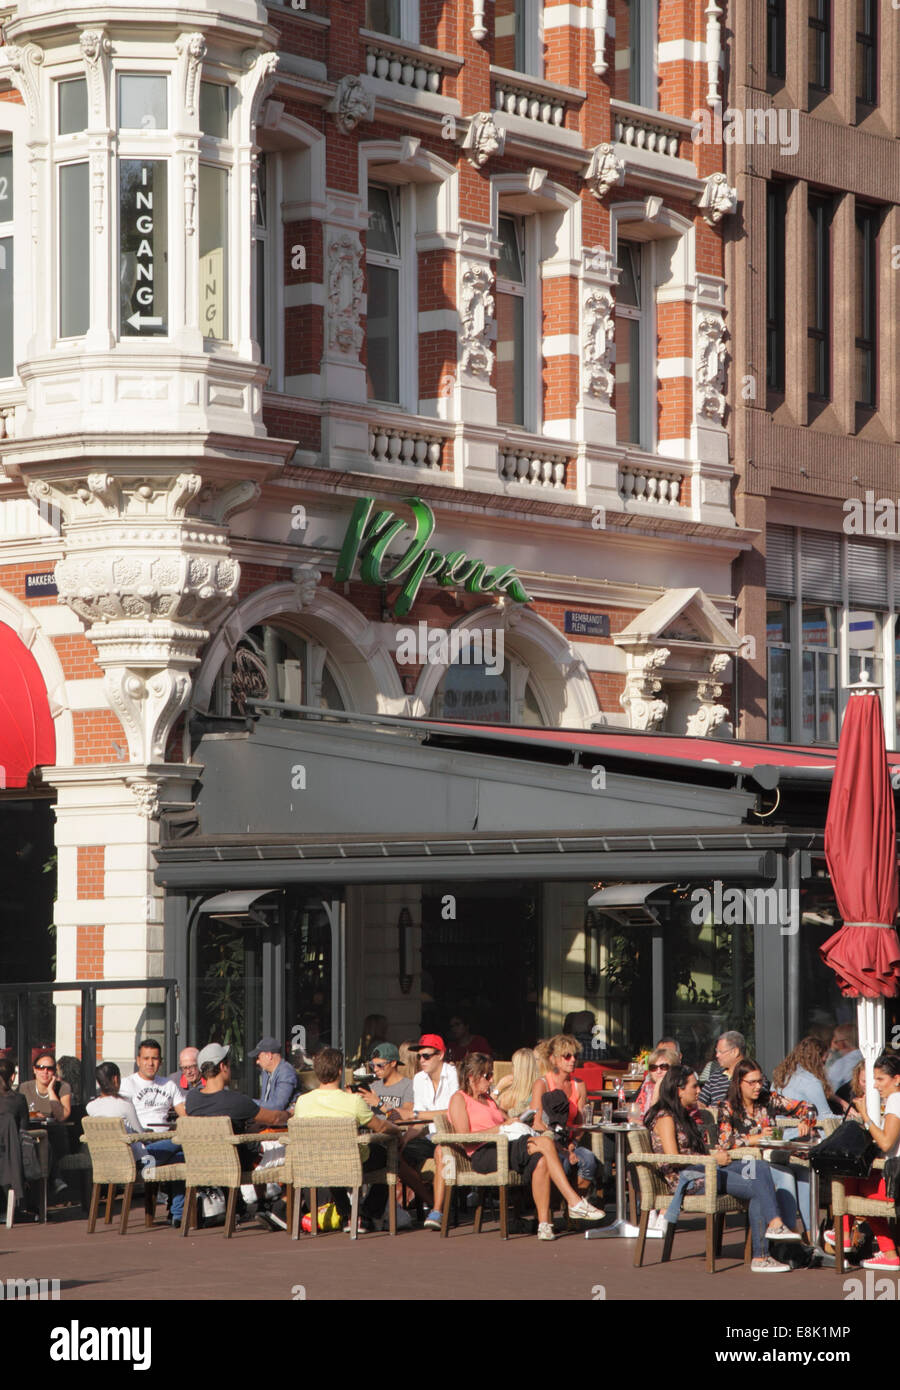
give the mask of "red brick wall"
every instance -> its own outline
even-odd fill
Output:
[[[80,899],[104,899],[104,875],[105,845],[97,846],[78,846],[77,854],[76,897]]]

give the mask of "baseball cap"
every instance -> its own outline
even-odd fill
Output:
[[[257,1057],[261,1052],[283,1053],[283,1046],[274,1036],[265,1036],[258,1042],[256,1046],[248,1055],[253,1058]]]
[[[370,1059],[389,1060],[395,1062],[399,1060],[399,1052],[396,1046],[390,1043],[380,1043],[373,1048],[370,1054]]]
[[[206,1063],[221,1063],[228,1055],[230,1051],[230,1047],[214,1043],[210,1043],[199,1052],[197,1062],[198,1066],[201,1067]]]
[[[432,1048],[442,1053],[446,1053],[446,1046],[443,1038],[435,1034],[423,1034],[420,1038],[418,1043],[409,1045],[409,1051],[418,1051],[424,1048]]]

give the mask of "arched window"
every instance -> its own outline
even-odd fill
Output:
[[[545,726],[548,722],[544,714],[541,701],[527,666],[514,658],[506,660],[502,669],[493,674],[484,663],[467,664],[457,663],[449,667],[438,686],[432,701],[431,716],[436,719],[457,720],[475,723]]]
[[[347,706],[341,676],[331,661],[325,647],[280,623],[266,623],[247,629],[217,677],[214,707],[219,714],[241,716],[252,713],[254,700],[275,701],[291,706],[301,705],[326,709],[344,710]]]

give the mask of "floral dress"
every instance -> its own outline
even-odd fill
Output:
[[[804,1101],[787,1099],[776,1092],[772,1092],[766,1104],[759,1104],[739,1114],[735,1113],[730,1102],[725,1101],[719,1110],[718,1129],[718,1147],[727,1150],[748,1146],[749,1137],[762,1134],[765,1126],[770,1124],[775,1116],[789,1116],[796,1122],[813,1119],[816,1112]]]
[[[679,1178],[684,1171],[683,1167],[677,1167],[673,1165],[661,1165],[659,1171],[670,1191],[674,1195]],[[689,1154],[693,1152],[690,1139],[682,1123],[673,1117],[675,1125],[678,1154]],[[657,1130],[655,1118],[649,1128],[652,1151],[659,1154],[666,1152]],[[685,1189],[685,1195],[691,1195],[697,1192],[702,1192],[704,1179],[700,1177],[692,1181]]]

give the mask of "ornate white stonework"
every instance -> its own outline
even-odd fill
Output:
[[[188,235],[194,235],[196,226],[195,219],[197,195],[197,176],[198,160],[196,154],[186,154],[184,160],[184,181],[185,229]]]
[[[715,172],[704,179],[705,188],[698,203],[705,220],[714,227],[726,215],[732,214],[736,211],[738,199],[737,189],[728,184],[725,172]]]
[[[494,364],[494,353],[489,345],[495,308],[495,302],[492,290],[494,278],[490,268],[485,264],[477,262],[463,262],[461,274],[461,300],[460,309],[461,331],[461,366],[463,372],[475,376],[489,379]]]
[[[112,46],[109,38],[102,30],[91,29],[80,32],[80,47],[85,66],[90,106],[95,117],[99,120],[105,109],[107,61]]]
[[[722,316],[714,313],[707,313],[698,318],[695,348],[697,407],[699,414],[721,423],[724,417],[726,402],[725,391],[727,350],[725,346],[726,329]]]
[[[104,226],[105,179],[106,157],[103,153],[92,153],[90,159],[92,200],[94,229],[97,234],[102,234]]]
[[[176,41],[175,47],[184,64],[184,109],[187,114],[195,116],[197,108],[197,96],[201,65],[207,51],[206,37],[200,32],[181,34]]]
[[[485,0],[473,0],[473,21],[470,30],[471,36],[476,42],[480,42],[487,37],[487,30],[485,22]]]
[[[472,118],[466,135],[462,143],[462,147],[472,165],[480,169],[492,156],[502,154],[505,146],[505,132],[499,128],[491,112],[478,112]]]
[[[727,718],[727,707],[717,702],[723,691],[719,678],[727,666],[730,658],[727,653],[718,653],[711,658],[709,665],[709,674],[698,681],[697,694],[698,709],[688,716],[686,730],[687,734],[693,736],[707,736]]]
[[[586,394],[603,402],[610,402],[612,395],[614,380],[610,365],[615,326],[613,317],[614,299],[611,291],[602,287],[589,287],[583,301],[582,359],[583,387]]]
[[[706,10],[706,46],[708,87],[707,92],[707,103],[712,106],[719,104],[719,70],[721,51],[721,29],[720,18],[723,8],[714,0],[709,0]]]
[[[593,71],[599,75],[603,75],[607,69],[605,54],[606,30],[608,15],[608,0],[593,0],[592,12],[595,54],[593,64]]]
[[[274,89],[277,79],[277,70],[279,63],[279,56],[276,52],[247,49],[243,55],[249,75],[245,93],[250,109],[250,126],[251,132],[258,125],[263,105]]]
[[[292,567],[292,575],[295,584],[298,609],[308,608],[313,602],[322,576],[320,570],[310,563],[303,563]]]
[[[36,69],[44,62],[44,50],[34,43],[28,43],[24,47],[8,46],[0,50],[0,57],[7,67],[9,78],[22,96],[31,125],[38,124],[41,112],[41,95],[39,77]]]
[[[157,817],[159,813],[160,791],[158,782],[137,780],[128,783],[129,789],[137,801],[139,814],[149,820]]]
[[[660,728],[668,709],[668,701],[660,696],[663,681],[654,673],[667,662],[671,654],[669,649],[662,647],[631,656],[633,664],[627,674],[625,690],[618,700],[627,714],[630,727],[643,730],[656,730]]]
[[[375,95],[367,90],[361,77],[357,75],[346,75],[340,79],[334,96],[325,108],[334,115],[339,129],[345,134],[351,133],[362,120],[370,121],[374,118]]]
[[[612,187],[625,183],[625,164],[614,152],[613,146],[608,143],[601,143],[593,149],[588,167],[584,177],[594,196],[602,200]]]
[[[348,230],[334,237],[328,246],[327,275],[328,343],[331,349],[357,356],[362,346],[363,334],[360,321],[363,293],[363,275],[361,265],[361,247],[358,237]]]

